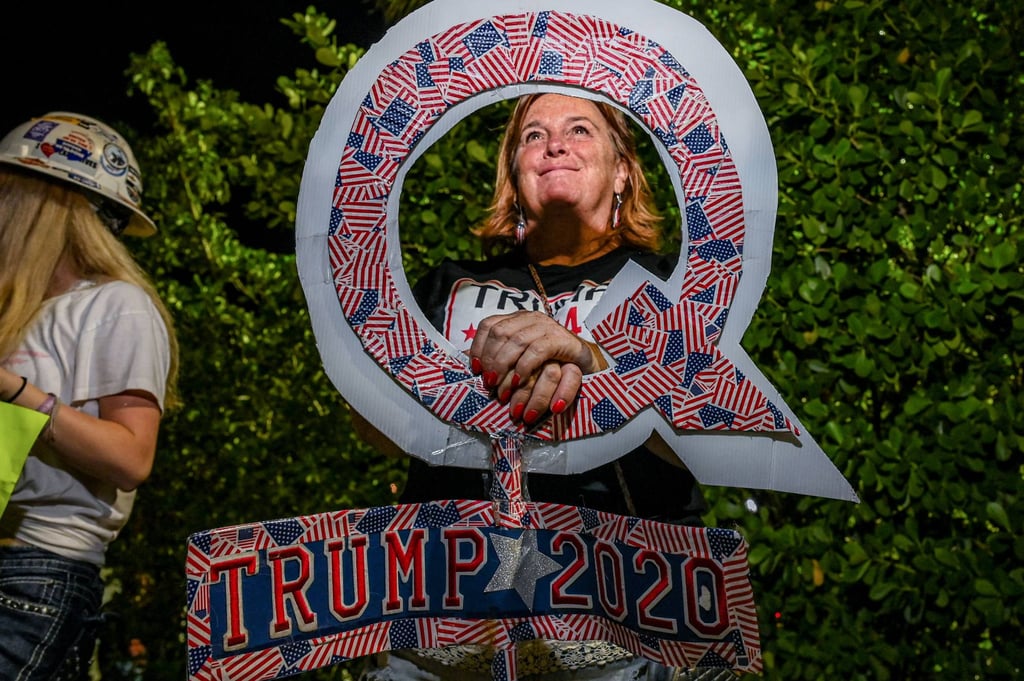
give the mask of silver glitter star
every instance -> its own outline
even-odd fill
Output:
[[[542,577],[560,569],[561,565],[539,551],[536,541],[536,532],[532,530],[524,530],[518,539],[498,534],[491,535],[490,539],[500,560],[500,564],[484,591],[489,592],[514,589],[532,611],[537,581]]]

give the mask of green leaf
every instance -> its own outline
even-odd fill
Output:
[[[875,370],[875,362],[864,353],[862,352],[855,357],[854,368],[856,375],[863,378],[864,377],[871,376]]]
[[[936,83],[937,97],[940,99],[944,99],[949,95],[950,85],[950,81],[953,73],[951,67],[943,67],[938,70],[935,77]]]
[[[997,597],[1001,595],[999,591],[991,581],[984,579],[977,579],[973,581],[975,590],[979,595],[986,596]]]
[[[988,264],[994,269],[999,270],[1010,266],[1016,263],[1017,259],[1017,250],[1016,243],[1012,241],[1002,241],[994,246],[990,251],[982,256],[982,260]]]
[[[327,47],[321,47],[315,51],[315,57],[318,62],[328,67],[334,68],[341,64],[341,60],[338,54],[334,49]]]
[[[815,277],[809,277],[802,282],[799,287],[799,293],[802,298],[809,303],[816,304],[820,303],[828,292],[828,288],[823,280]]]
[[[843,549],[848,557],[851,564],[856,564],[864,562],[868,559],[867,553],[861,545],[856,542],[850,541],[843,544]]]
[[[950,568],[959,568],[960,564],[953,553],[949,550],[943,547],[936,547],[934,554],[939,563]]]
[[[995,524],[1008,532],[1013,532],[1008,513],[1001,503],[993,501],[986,504],[986,512],[988,519]]]
[[[487,151],[484,146],[474,139],[470,139],[466,145],[466,151],[470,158],[481,163],[488,163],[490,160],[488,156]]]
[[[880,601],[884,599],[898,587],[895,584],[890,582],[880,581],[873,584],[869,592],[869,598],[874,601]]]
[[[907,299],[914,300],[920,295],[920,286],[914,282],[906,281],[900,284],[898,290],[901,296]]]
[[[984,120],[982,112],[975,109],[971,109],[964,112],[963,119],[960,125],[961,129],[966,130],[978,127]]]
[[[847,88],[847,93],[856,115],[861,115],[863,104],[866,101],[868,90],[864,85],[854,84]]]

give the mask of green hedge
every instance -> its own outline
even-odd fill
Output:
[[[670,2],[705,23],[741,65],[767,118],[778,161],[780,194],[771,276],[743,346],[858,491],[862,504],[727,488],[709,488],[711,525],[737,527],[748,539],[768,679],[1015,679],[1024,665],[1021,616],[1024,587],[1022,524],[1022,268],[1017,248],[1021,225],[1022,90],[1024,11],[1015,3],[778,2],[723,0],[716,3]],[[183,347],[183,407],[165,421],[155,475],[143,489],[131,524],[110,551],[111,608],[120,615],[103,641],[103,679],[130,677],[126,642],[137,636],[150,651],[145,679],[184,679],[184,550],[189,533],[230,524],[389,503],[403,479],[402,463],[375,456],[351,433],[346,406],[323,374],[294,260],[295,202],[308,143],[336,86],[363,52],[334,42],[330,17],[311,9],[283,22],[311,47],[310,62],[277,79],[280,101],[255,106],[208,82],[190,83],[162,43],[131,59],[131,89],[153,105],[153,129],[135,136],[160,234],[137,248],[175,312]],[[401,211],[409,277],[447,254],[474,253],[467,230],[486,206],[501,107],[462,122],[422,158],[407,178]],[[307,677],[344,678],[343,665]],[[666,178],[657,180],[660,196],[670,197]],[[679,212],[665,199],[671,223]]]

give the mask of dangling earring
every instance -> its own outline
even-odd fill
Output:
[[[612,229],[614,230],[618,228],[620,223],[620,209],[622,202],[621,194],[616,192],[614,195],[615,203],[612,219]]]
[[[518,206],[519,212],[519,219],[515,227],[515,241],[517,245],[521,245],[525,242],[526,234],[526,223],[522,208]]]

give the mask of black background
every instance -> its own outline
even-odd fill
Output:
[[[155,116],[141,96],[126,96],[130,81],[124,74],[131,54],[144,54],[157,39],[166,43],[176,64],[184,69],[190,84],[208,79],[219,89],[237,90],[245,102],[284,105],[284,97],[274,91],[276,77],[293,73],[296,68],[317,68],[312,51],[280,20],[304,11],[310,4],[338,21],[335,33],[339,43],[354,43],[367,49],[385,33],[384,21],[368,0],[335,0],[317,3],[310,0],[265,0],[248,3],[218,0],[136,1],[47,2],[43,0],[9,0],[0,12],[0,61],[3,65],[3,103],[0,107],[0,136],[34,116],[60,110],[91,115],[112,124],[123,121],[144,131]]]

